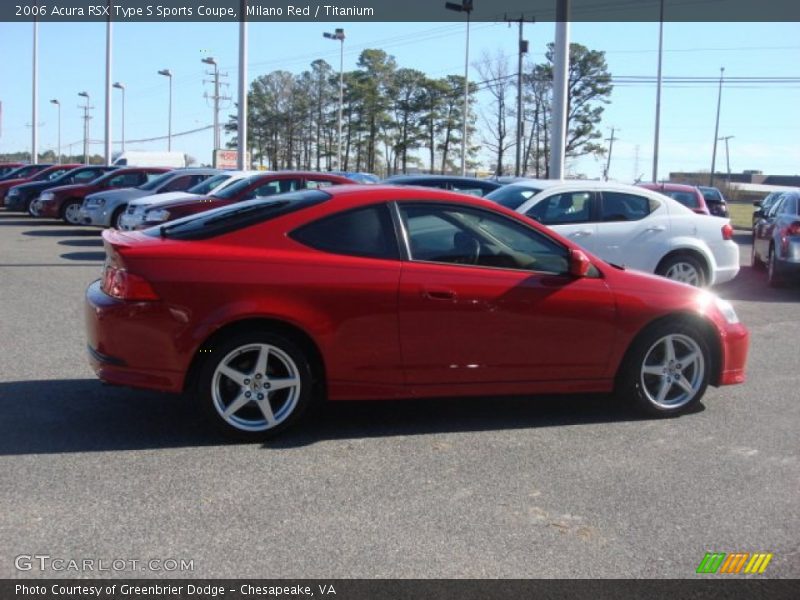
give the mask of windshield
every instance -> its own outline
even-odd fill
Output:
[[[231,175],[227,174],[220,174],[211,177],[195,185],[187,190],[188,193],[205,195],[222,183],[230,179]]]
[[[159,176],[141,185],[136,189],[147,191],[152,191],[156,189],[176,176],[176,173],[172,172],[168,172],[164,174]]]
[[[541,189],[527,186],[512,185],[499,188],[486,195],[485,198],[493,201],[511,210],[515,210],[532,197],[542,191]]]
[[[239,181],[230,185],[219,191],[214,193],[213,197],[224,199],[230,199],[235,197],[244,190],[260,176],[255,176],[242,179]]]
[[[182,218],[166,224],[145,230],[146,235],[182,239],[197,239],[206,238],[246,227],[326,201],[332,196],[320,190],[307,190],[299,192],[287,193],[268,199],[256,199],[233,204]]]
[[[28,165],[30,166],[21,167],[7,174],[7,179],[28,178],[33,174],[41,170],[41,167],[34,165]]]

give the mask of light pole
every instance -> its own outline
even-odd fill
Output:
[[[713,148],[711,170],[709,180],[709,186],[713,187],[715,166],[717,148],[717,144],[719,125],[721,102],[721,94],[725,67],[720,67],[720,74],[716,120]]]
[[[464,92],[463,125],[461,156],[461,175],[466,176],[466,160],[469,104],[469,45],[470,23],[470,14],[473,9],[474,0],[461,0],[461,4],[450,2],[445,2],[445,9],[466,13],[466,34],[465,57]]]
[[[570,58],[569,54],[570,42],[570,24],[569,20],[570,0],[557,0],[556,13],[556,28],[554,46],[553,106],[551,124],[552,129],[550,162],[548,178],[559,179],[564,179],[567,126],[568,90]]]
[[[116,82],[113,84],[113,88],[120,89],[122,93],[121,110],[121,151],[124,152],[125,150],[125,94],[126,86],[120,82]]]
[[[106,166],[111,166],[112,162],[112,126],[111,122],[112,118],[112,22],[109,15],[106,25],[106,55],[105,78],[104,145],[104,158]],[[111,0],[108,0],[107,6],[110,14],[111,4]]]
[[[248,71],[247,67],[248,45],[248,26],[245,17],[247,0],[241,0],[241,12],[242,18],[239,24],[239,48],[238,81],[238,100],[237,133],[238,140],[237,169],[242,170],[250,167],[247,160],[248,138]]]
[[[730,186],[731,180],[731,172],[729,156],[729,140],[736,136],[725,136],[717,139],[720,141],[724,141],[725,143],[726,160],[727,168],[727,172],[728,186]]]
[[[323,33],[323,36],[328,39],[337,40],[340,42],[340,59],[339,96],[338,119],[338,135],[337,158],[337,168],[342,171],[342,141],[343,135],[342,131],[343,125],[343,92],[344,88],[343,81],[343,46],[345,38],[344,30],[341,28],[336,28],[334,33]]]
[[[658,55],[657,78],[656,105],[655,123],[654,146],[652,176],[653,183],[657,183],[660,127],[661,98],[662,82],[663,33],[664,17],[664,0],[661,0],[660,5],[659,36]]]
[[[33,28],[33,51],[32,62],[33,66],[32,83],[32,134],[31,163],[35,165],[38,161],[38,21],[34,19]]]
[[[168,120],[168,151],[171,151],[172,125],[172,81],[173,75],[169,69],[158,70],[158,74],[169,78],[169,97]]]
[[[58,108],[58,116],[57,125],[58,129],[57,134],[57,163],[61,165],[61,105],[59,99],[51,99],[49,103],[56,105]]]
[[[78,93],[79,96],[86,98],[86,104],[82,107],[78,107],[84,109],[84,139],[83,144],[84,164],[89,164],[89,124],[90,116],[89,118],[90,102],[90,96],[88,92],[83,91]]]
[[[219,132],[219,101],[220,97],[219,92],[219,71],[217,61],[212,57],[207,57],[200,60],[203,63],[213,66],[214,70],[214,93],[213,98],[214,102],[213,131],[213,142],[212,163],[215,168],[216,166],[216,150],[220,147]]]

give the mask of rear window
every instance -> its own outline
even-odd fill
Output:
[[[500,205],[510,209],[515,210],[532,197],[542,190],[538,188],[517,186],[508,186],[502,187],[486,195],[486,199],[494,201]]]
[[[241,202],[175,220],[169,223],[144,230],[145,234],[154,237],[164,237],[174,239],[205,239],[247,227],[319,204],[331,198],[331,194],[318,190],[309,190],[283,194],[279,197],[258,199]]]
[[[697,195],[691,192],[677,191],[662,191],[661,193],[670,197],[682,204],[690,208],[698,208],[699,206]]]

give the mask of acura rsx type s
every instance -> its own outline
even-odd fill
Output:
[[[266,438],[294,423],[314,400],[367,399],[614,391],[652,415],[675,415],[697,404],[708,386],[743,383],[749,335],[729,303],[703,290],[662,278],[611,266],[529,218],[483,200],[439,190],[408,187],[348,185],[245,201],[137,232],[103,231],[107,257],[102,277],[86,290],[86,311],[89,359],[99,378],[108,383],[191,394],[208,417],[224,431],[244,439]]]

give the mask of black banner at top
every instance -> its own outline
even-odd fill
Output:
[[[558,7],[563,0],[399,0],[1,0],[0,5],[0,21],[11,22],[85,22],[110,20],[117,22],[234,22],[244,20],[255,22],[415,22],[460,21],[492,22],[521,16],[541,22],[555,21]],[[663,0],[663,20],[670,22],[800,21],[800,2],[794,0]],[[568,20],[578,22],[639,22],[660,20],[662,0],[566,0]]]

